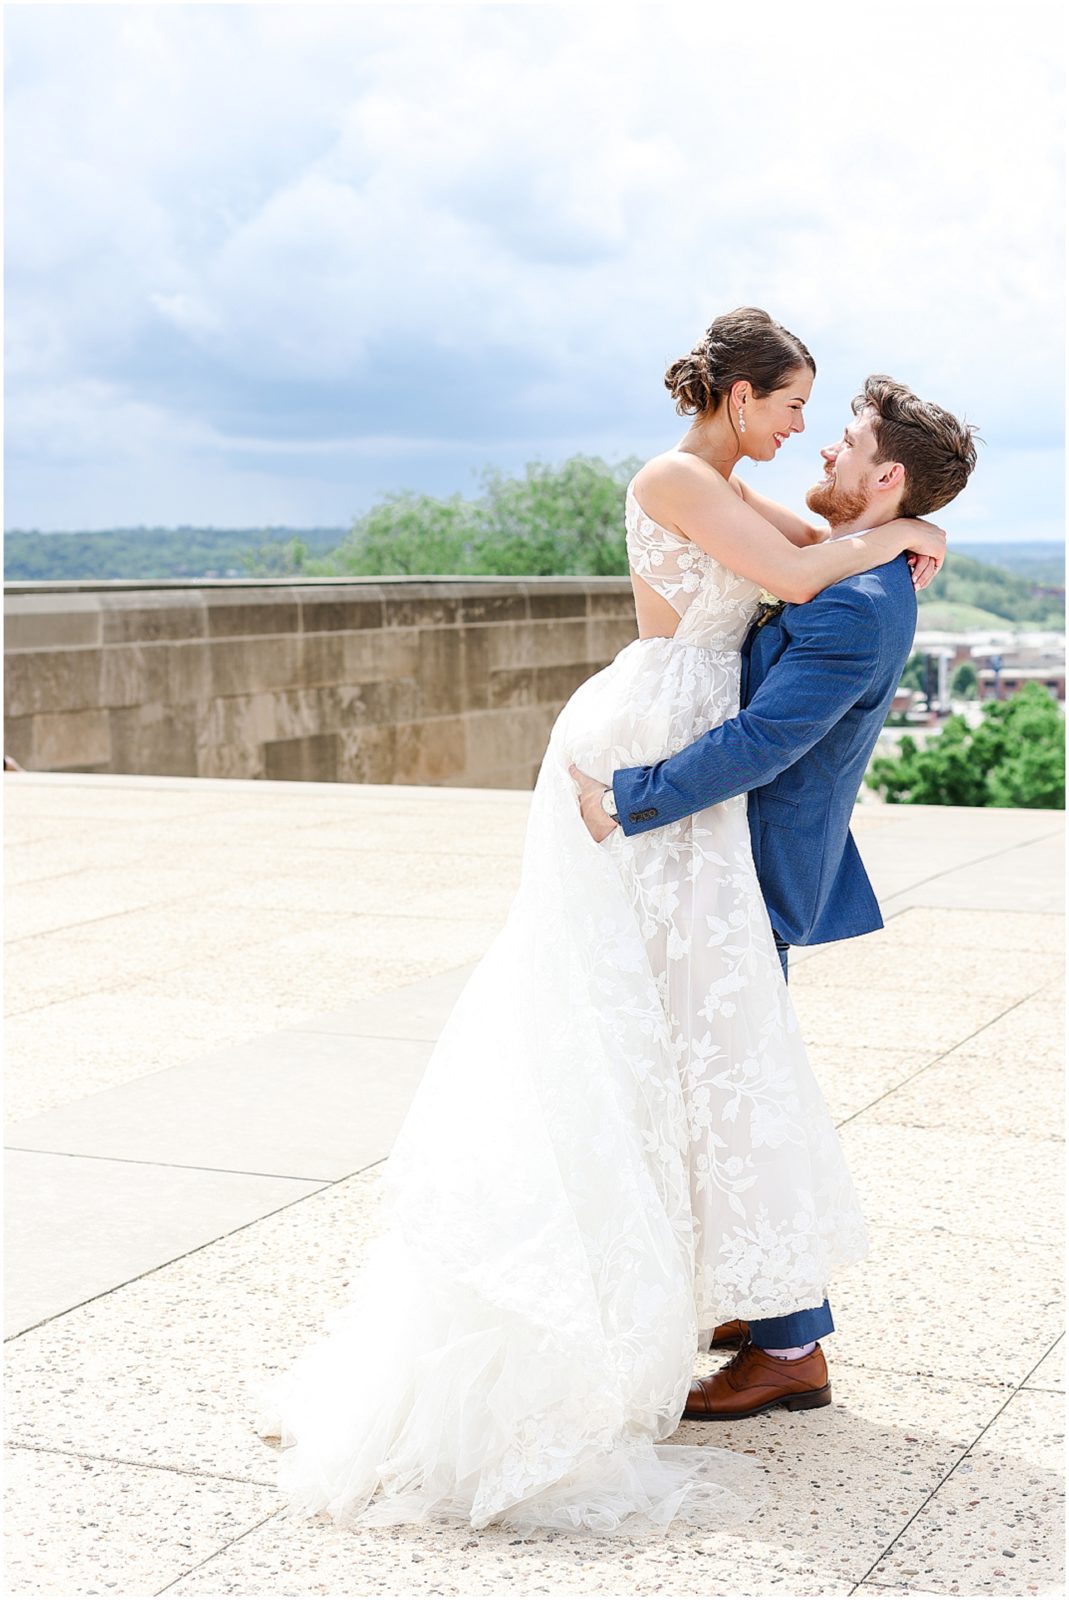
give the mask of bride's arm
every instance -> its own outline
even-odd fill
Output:
[[[829,536],[830,530],[827,526],[807,522],[794,512],[754,490],[751,486],[733,474],[729,481],[743,500],[748,505],[794,544],[801,547],[821,542]]]
[[[683,456],[660,470],[657,486],[662,503],[672,507],[672,521],[680,532],[730,570],[758,584],[785,602],[806,602],[832,584],[890,561],[907,549],[932,558],[937,571],[945,559],[946,539],[942,531],[909,519],[898,519],[866,532],[798,548],[731,488],[729,483]]]

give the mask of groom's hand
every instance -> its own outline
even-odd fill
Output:
[[[601,800],[608,786],[585,774],[572,763],[568,771],[578,787],[581,816],[589,832],[596,843],[602,842],[619,824],[602,809]]]

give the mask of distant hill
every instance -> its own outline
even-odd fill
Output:
[[[9,531],[4,538],[4,577],[9,580],[43,580],[160,579],[246,576],[249,569],[245,558],[257,552],[256,571],[265,572],[272,567],[282,576],[294,570],[283,554],[290,541],[298,538],[310,553],[324,554],[339,545],[348,530],[341,528],[292,529],[287,527],[220,529],[181,526],[176,528],[133,528],[88,532]]]
[[[1010,541],[987,543],[959,543],[954,539],[951,546],[955,553],[971,557],[985,564],[994,565],[1037,584],[1065,588],[1065,546],[1063,541]]]
[[[1004,631],[1008,628],[1019,629],[1022,625],[1020,621],[968,604],[935,600],[927,601],[923,590],[919,599],[918,629],[931,632],[944,632],[951,633]]]
[[[1040,586],[1032,579],[966,555],[952,548],[941,572],[919,598],[924,613],[919,624],[926,627],[995,627],[1010,622],[1040,629],[1061,630],[1065,621],[1065,587]],[[958,622],[936,624],[928,613],[936,606],[966,608]],[[966,613],[987,614],[993,621]]]

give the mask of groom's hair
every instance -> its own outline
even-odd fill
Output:
[[[909,388],[885,375],[878,374],[867,377],[863,391],[851,402],[855,416],[866,408],[872,409],[877,462],[900,461],[905,471],[905,485],[897,514],[906,517],[923,517],[946,505],[961,492],[976,464],[975,426],[963,422],[938,405],[921,400]]]

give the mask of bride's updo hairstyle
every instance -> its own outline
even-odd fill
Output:
[[[815,377],[816,365],[804,343],[759,308],[742,307],[717,318],[691,352],[672,363],[665,373],[664,384],[674,399],[678,414],[699,416],[716,409],[736,382],[749,381],[758,399],[781,387],[790,374],[805,365]]]

